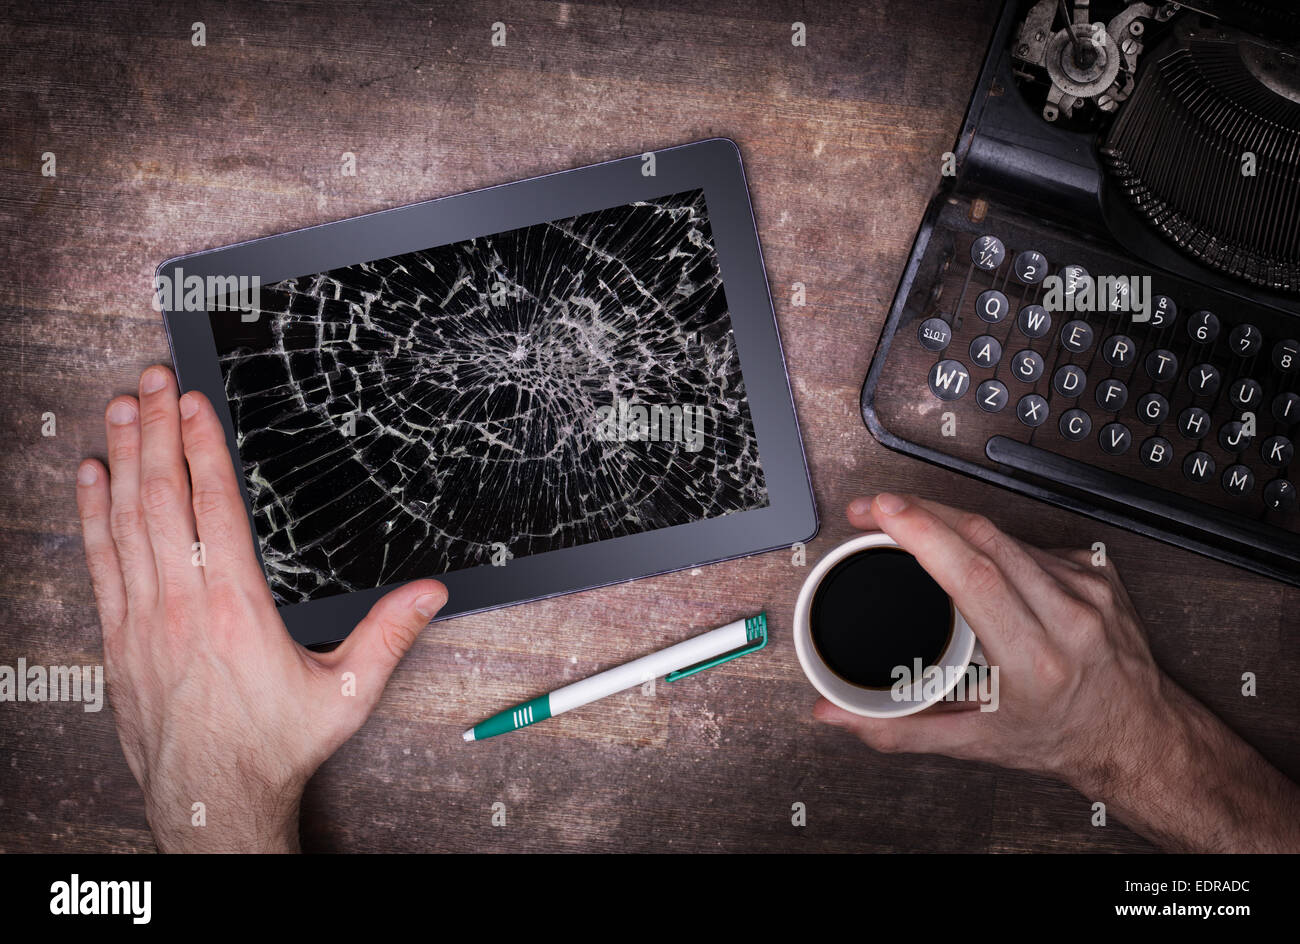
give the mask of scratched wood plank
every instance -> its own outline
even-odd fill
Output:
[[[851,534],[840,511],[852,497],[891,487],[984,509],[1016,535],[1048,544],[1107,543],[1151,628],[1154,649],[1173,674],[1293,776],[1300,773],[1294,632],[1298,592],[888,452],[869,437],[857,413],[857,394],[943,153],[953,141],[993,23],[994,4],[944,0],[846,5],[795,2],[615,4],[518,2],[376,5],[308,2],[154,5],[111,1],[11,5],[0,30],[0,103],[6,116],[0,160],[0,377],[5,403],[0,461],[0,662],[92,663],[100,657],[99,629],[81,553],[71,483],[78,457],[103,454],[102,406],[111,395],[132,389],[141,367],[169,357],[159,318],[148,306],[148,281],[159,260],[182,253],[719,134],[735,138],[743,153],[823,523],[810,560]],[[374,717],[313,779],[304,802],[303,843],[310,850],[1122,851],[1150,848],[1122,827],[1090,828],[1087,799],[1042,779],[934,757],[884,757],[809,719],[814,697],[792,654],[790,612],[804,570],[776,553],[433,625],[400,667]],[[120,752],[110,715],[67,705],[0,707],[0,851],[149,851],[142,801]],[[768,651],[682,683],[610,698],[514,737],[463,746],[458,732],[501,707],[765,607],[774,632]],[[1241,671],[1262,672],[1259,698],[1239,697]],[[807,23],[809,47],[790,46],[792,21]],[[56,153],[58,177],[39,176],[40,155]],[[357,154],[358,176],[339,175],[343,151]],[[507,46],[489,45],[492,22],[507,23]],[[792,282],[807,285],[807,307],[790,306]],[[205,22],[207,47],[190,45],[192,21]],[[41,437],[41,415],[55,412],[59,434]],[[507,827],[491,826],[491,805],[506,803]],[[791,804],[806,804],[807,826],[791,826]]]

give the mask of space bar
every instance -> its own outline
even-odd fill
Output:
[[[987,441],[985,452],[990,460],[1100,498],[1125,505],[1146,515],[1164,520],[1176,530],[1186,533],[1189,528],[1292,561],[1300,561],[1300,536],[1265,523],[1252,521],[1160,488],[1001,436],[994,436]]]

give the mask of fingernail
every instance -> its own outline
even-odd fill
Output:
[[[77,477],[78,484],[86,486],[92,485],[98,480],[98,473],[94,464],[88,462],[82,464],[79,469]]]
[[[107,417],[110,423],[117,425],[123,425],[131,423],[135,418],[136,412],[133,406],[127,401],[120,400],[113,403],[110,407],[108,411]]]
[[[903,497],[890,493],[882,493],[876,496],[875,501],[876,506],[885,514],[891,516],[896,515],[902,511],[907,507],[907,502]]]
[[[872,500],[869,498],[857,498],[852,501],[848,508],[849,513],[856,516],[862,516],[868,514],[870,510]]]
[[[445,601],[444,597],[440,594],[434,593],[419,596],[414,603],[416,609],[421,615],[427,619],[433,618],[437,613]]]
[[[141,379],[140,386],[142,393],[149,394],[157,392],[165,386],[166,382],[165,377],[161,369],[151,368],[145,371]]]
[[[179,405],[179,410],[182,418],[188,419],[194,415],[198,409],[198,404],[195,398],[187,393],[180,398]]]

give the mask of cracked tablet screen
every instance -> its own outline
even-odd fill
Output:
[[[707,519],[766,506],[768,496],[702,189],[694,190],[262,286],[249,310],[209,313],[260,547],[273,594],[279,604],[295,603]]]

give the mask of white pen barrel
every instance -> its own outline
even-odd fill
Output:
[[[553,716],[684,668],[742,647],[747,643],[746,619],[742,619],[609,670],[550,692],[550,709]]]

